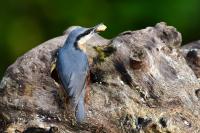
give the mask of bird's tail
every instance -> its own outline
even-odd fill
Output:
[[[84,97],[81,96],[79,100],[77,106],[76,104],[75,112],[75,116],[78,123],[80,123],[84,121],[85,115],[85,110],[84,101]]]

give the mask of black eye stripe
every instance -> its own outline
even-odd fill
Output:
[[[75,46],[77,48],[79,47],[77,46],[78,44],[77,45],[78,42],[81,38],[82,37],[87,35],[91,33],[91,31],[95,30],[92,28],[85,31],[85,32],[81,34],[77,37],[75,43],[76,41]]]
[[[76,42],[81,39],[81,37],[85,36],[89,34],[90,34],[93,29],[90,29],[81,34],[76,38]]]

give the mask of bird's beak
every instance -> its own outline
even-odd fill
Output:
[[[82,43],[83,44],[91,38],[94,34],[95,33],[103,31],[105,31],[107,27],[102,23],[99,24],[91,28],[86,28],[85,35],[86,33],[86,35],[82,37],[78,40],[78,44],[80,48]],[[81,49],[83,49],[82,47]]]
[[[107,27],[102,23],[99,24],[93,27],[92,28],[95,33],[98,32],[105,31]]]

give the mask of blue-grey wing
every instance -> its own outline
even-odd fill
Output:
[[[85,116],[85,112],[84,101],[85,95],[86,89],[85,91],[87,73],[85,72],[75,72],[71,75],[70,79],[68,88],[67,88],[69,92],[70,99],[75,109],[75,114],[77,122],[82,122],[84,120]]]
[[[86,78],[87,80],[86,76],[87,78],[87,71],[85,72],[74,72],[71,74],[69,84],[67,88],[69,92],[68,93],[69,97],[71,97],[72,101],[75,106],[77,105],[79,100],[80,100],[80,97],[83,97],[84,99],[85,92]]]
[[[76,106],[80,98],[81,94],[83,95],[86,82],[86,79],[88,71],[88,66],[87,57],[85,56],[75,57],[75,55],[70,55],[68,51],[68,53],[65,52],[63,55],[63,52],[58,54],[57,65],[57,69],[59,77],[65,90],[72,101],[73,105]],[[81,57],[83,58],[80,58]]]

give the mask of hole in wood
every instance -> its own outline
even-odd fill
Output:
[[[58,74],[56,69],[55,67],[51,73],[51,77],[59,84],[61,84],[60,80],[59,79]]]

